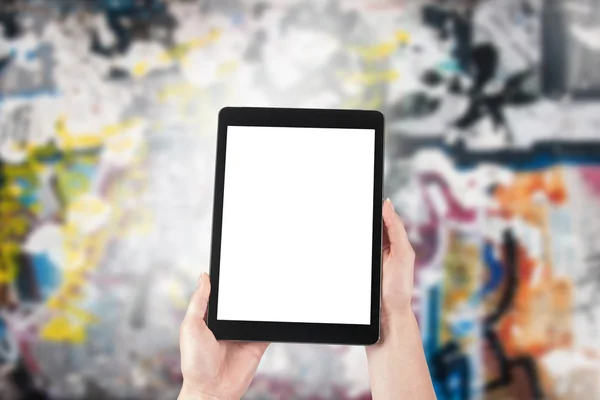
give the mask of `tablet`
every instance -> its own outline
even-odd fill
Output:
[[[381,269],[383,152],[384,146],[383,115],[375,111],[244,108],[224,108],[219,115],[210,274],[211,288],[206,322],[218,340],[346,344],[374,344],[379,337]]]

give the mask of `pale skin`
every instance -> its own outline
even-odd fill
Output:
[[[385,200],[383,207],[384,237],[383,241],[381,327],[380,342],[366,348],[372,396],[374,400],[422,399],[436,399],[424,354],[417,322],[410,305],[413,291],[413,279],[415,255],[401,220],[394,210],[391,201]],[[204,321],[210,289],[209,275],[203,274],[193,295],[180,331],[181,364],[184,381],[178,400],[240,400],[251,383],[268,343],[241,343],[216,340]]]

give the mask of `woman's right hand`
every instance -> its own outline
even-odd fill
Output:
[[[372,395],[374,400],[423,399],[436,399],[425,358],[418,326],[411,307],[414,273],[415,254],[409,242],[407,234],[401,220],[394,210],[392,203],[389,199],[384,202],[383,211],[384,232],[382,257],[382,292],[380,340],[377,344],[367,347],[367,354]]]

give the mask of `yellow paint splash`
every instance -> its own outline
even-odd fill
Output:
[[[12,282],[16,279],[18,268],[17,256],[20,254],[20,247],[15,243],[8,242],[6,243],[0,243],[0,284],[7,284]]]
[[[102,146],[107,139],[141,124],[141,120],[137,118],[132,119],[116,124],[106,126],[97,132],[85,133],[74,133],[67,129],[66,117],[63,116],[59,118],[56,124],[56,133],[61,143],[64,150],[68,151],[95,148]]]
[[[124,224],[124,211],[119,206],[124,194],[128,192],[126,186],[118,185],[115,189],[109,190],[107,200],[88,196],[85,201],[74,201],[69,204],[68,211],[93,216],[99,215],[109,211],[109,220],[104,226],[89,234],[82,233],[77,226],[72,223],[68,223],[63,227],[64,253],[65,270],[63,283],[53,296],[45,304],[53,317],[39,330],[41,339],[54,342],[63,342],[75,344],[84,343],[87,339],[87,329],[98,322],[97,317],[76,305],[83,300],[86,294],[85,289],[87,285],[88,275],[94,271],[100,263],[110,239],[120,236],[122,229],[128,233],[146,231],[152,228],[152,216],[149,210],[137,209],[130,221]],[[147,178],[143,171],[132,169],[123,180],[128,182],[143,183]]]
[[[179,61],[184,59],[188,54],[191,50],[202,48],[207,46],[217,41],[221,36],[221,30],[215,29],[210,31],[207,35],[190,41],[179,44],[171,49],[161,54],[158,61],[167,62],[172,60]]]
[[[400,30],[396,32],[395,37],[396,41],[400,44],[402,45],[406,45],[410,43],[411,41],[411,35],[408,31],[404,30]]]
[[[362,59],[366,61],[373,61],[381,59],[388,57],[397,49],[398,43],[395,41],[388,41],[373,46],[363,47],[351,47],[351,51],[352,50],[359,54]]]
[[[88,326],[97,322],[97,318],[92,314],[78,307],[76,303],[82,300],[87,279],[86,274],[94,270],[97,266],[104,252],[110,236],[110,229],[102,229],[92,234],[85,236],[72,225],[68,225],[63,228],[66,270],[64,282],[54,295],[48,300],[46,306],[55,316],[44,325],[40,331],[40,337],[45,340],[50,341],[67,342],[75,344],[83,343],[86,339],[86,331]]]
[[[145,75],[148,72],[149,68],[147,63],[145,62],[138,62],[134,67],[132,72],[135,78],[136,77],[141,77]]]
[[[387,82],[393,82],[399,79],[400,75],[398,71],[392,70],[388,70],[386,71],[363,72],[348,74],[341,73],[337,75],[341,78],[341,79],[351,83],[359,84],[368,87]]]

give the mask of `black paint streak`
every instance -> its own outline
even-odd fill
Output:
[[[19,3],[15,0],[3,0],[0,4],[0,25],[3,28],[4,38],[9,39],[14,39],[19,37],[23,33],[23,29],[18,19],[19,13],[18,15],[17,3]]]
[[[495,331],[495,325],[500,319],[512,306],[518,286],[518,244],[511,230],[504,232],[503,247],[507,280],[505,286],[504,292],[496,310],[484,319],[484,337],[490,347],[495,358],[498,363],[500,372],[499,377],[486,383],[485,390],[489,392],[511,384],[514,378],[512,373],[515,369],[520,368],[524,371],[528,379],[530,387],[530,393],[534,399],[540,399],[544,398],[541,384],[534,359],[530,356],[522,356],[511,359],[507,357],[503,347],[499,338]]]
[[[90,50],[99,56],[108,57],[127,53],[134,41],[139,40],[152,40],[153,37],[152,32],[158,29],[162,29],[164,33],[164,37],[157,40],[166,47],[172,46],[174,43],[173,36],[177,23],[176,19],[171,15],[167,6],[159,0],[142,0],[139,5],[128,7],[107,8],[104,10],[106,21],[111,31],[116,36],[116,44],[109,46],[102,43],[97,32],[92,30],[90,33],[91,39]]]
[[[513,132],[505,114],[505,106],[524,106],[534,103],[540,97],[539,90],[526,87],[531,80],[535,78],[536,70],[532,66],[508,77],[503,81],[501,89],[494,92],[487,90],[497,77],[498,70],[500,63],[500,52],[494,43],[482,43],[474,46],[474,34],[473,17],[478,1],[472,1],[464,12],[459,12],[449,7],[437,4],[424,6],[422,10],[422,19],[424,24],[437,32],[440,41],[448,41],[451,37],[456,45],[452,55],[461,70],[461,74],[469,77],[473,83],[470,88],[463,88],[458,79],[458,75],[448,80],[448,93],[458,94],[467,96],[469,100],[469,105],[466,111],[455,119],[450,125],[458,130],[463,135],[470,134],[470,130],[479,122],[485,118],[489,118],[497,132],[503,132],[509,142],[513,142]],[[437,86],[439,82],[437,78],[433,83],[430,79],[423,81],[431,87]],[[433,71],[429,71],[425,76],[431,79]]]
[[[484,325],[486,328],[491,327],[497,323],[501,318],[511,307],[514,300],[518,285],[518,273],[517,268],[518,264],[517,255],[517,244],[515,239],[511,232],[508,231],[504,233],[504,251],[506,259],[505,267],[506,281],[506,288],[500,300],[496,310],[485,318]]]
[[[18,389],[22,397],[19,398],[30,400],[49,400],[50,398],[42,389],[37,386],[32,375],[28,370],[21,359],[11,371],[8,376],[8,380]]]

